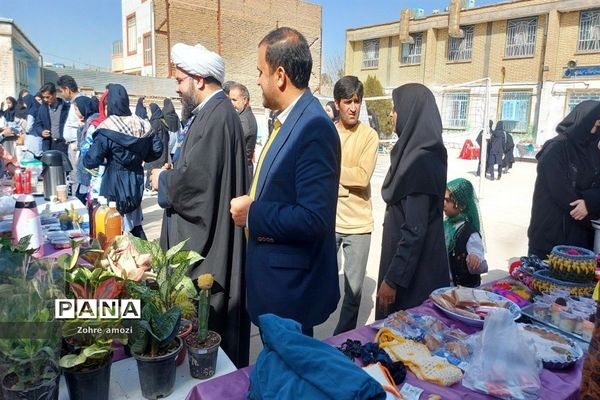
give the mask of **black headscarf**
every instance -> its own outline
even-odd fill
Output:
[[[36,117],[39,106],[33,95],[27,94],[21,98],[20,104],[20,108],[14,113],[17,118],[26,119],[28,115]]]
[[[447,164],[447,153],[442,138],[442,123],[435,99],[431,91],[421,84],[407,84],[397,88],[392,92],[393,106],[397,116],[395,130],[398,136],[398,140],[390,153],[391,165],[382,187],[382,197],[387,204],[394,204],[410,194],[429,194],[443,197],[446,186]]]
[[[135,113],[137,116],[143,119],[148,119],[148,116],[147,111],[144,105],[143,104],[144,97],[140,97],[137,102]]]
[[[163,111],[164,119],[170,132],[178,132],[181,128],[181,123],[179,118],[175,111],[174,107],[171,100],[165,97],[162,113]]]
[[[590,133],[596,120],[600,119],[600,102],[596,101],[588,100],[580,103],[557,125],[556,132],[560,135],[564,135],[571,143],[577,147],[587,148],[593,142],[598,140],[598,134],[594,135]]]
[[[93,102],[89,97],[85,96],[77,96],[73,101],[77,107],[79,111],[84,118],[84,123],[91,116],[98,112],[98,107],[94,108]]]
[[[91,102],[91,106],[93,110],[97,113],[99,112],[99,100],[97,96],[93,96],[90,98]]]
[[[17,100],[13,97],[10,96],[6,98],[12,102],[12,106],[9,108],[5,110],[3,115],[7,123],[8,122],[13,122],[15,117],[16,111]]]
[[[129,98],[128,94],[126,90],[122,85],[118,84],[111,84],[108,90],[108,93],[106,101],[107,109],[107,116],[115,115],[118,116],[130,116],[132,115],[131,111],[129,107]]]
[[[162,118],[163,118],[163,113],[160,108],[156,103],[151,103],[149,107],[150,107],[151,113],[150,122],[154,121],[159,120]]]

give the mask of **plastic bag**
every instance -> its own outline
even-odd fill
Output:
[[[510,313],[507,309],[498,309],[491,312],[486,319],[475,348],[473,358],[465,373],[462,384],[467,388],[494,396],[503,399],[518,399],[523,400],[536,399],[541,385],[541,381],[539,375],[542,368],[542,364],[536,355],[533,343],[519,330]]]

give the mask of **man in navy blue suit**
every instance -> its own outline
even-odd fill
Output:
[[[337,306],[339,293],[335,238],[336,205],[340,170],[340,141],[334,125],[308,87],[312,66],[312,58],[306,39],[298,31],[284,27],[270,32],[259,44],[258,65],[258,83],[263,93],[263,106],[279,111],[274,128],[260,156],[249,194],[231,200],[231,214],[236,225],[247,227],[248,241],[246,262],[247,304],[251,320],[257,325],[259,314],[271,313],[301,322],[304,333],[312,335],[314,326],[324,322]]]

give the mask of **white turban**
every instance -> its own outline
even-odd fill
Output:
[[[171,54],[171,61],[179,68],[191,75],[206,77],[211,76],[223,84],[225,71],[224,60],[220,55],[207,49],[200,44],[193,46],[187,45],[183,43],[177,43],[172,47]]]

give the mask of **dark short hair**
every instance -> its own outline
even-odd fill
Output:
[[[250,95],[248,90],[246,86],[240,83],[235,83],[231,85],[229,89],[230,91],[234,89],[236,89],[240,91],[241,95],[247,99],[249,102],[250,98]]]
[[[343,99],[347,99],[352,98],[355,93],[361,102],[363,97],[364,92],[364,88],[362,83],[356,76],[352,76],[348,75],[341,78],[335,83],[333,93],[335,102],[339,102]]]
[[[40,94],[47,92],[53,95],[56,94],[56,87],[54,83],[50,82],[48,82],[43,85],[39,92]]]
[[[301,89],[308,87],[312,68],[312,58],[308,44],[306,40],[302,34],[296,30],[288,27],[282,27],[272,31],[263,38],[258,47],[266,45],[266,61],[271,71],[273,71],[281,66],[292,83],[296,88]]]
[[[78,86],[74,78],[68,75],[64,75],[59,77],[57,81],[57,85],[60,87],[66,87],[70,89],[71,91],[76,92],[78,91]]]
[[[232,87],[236,82],[231,80],[224,82],[222,86],[223,91],[227,94],[228,94]]]

